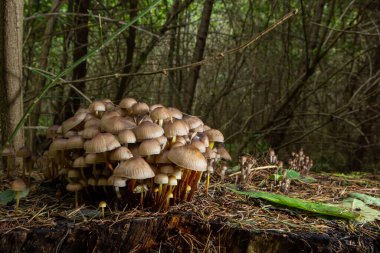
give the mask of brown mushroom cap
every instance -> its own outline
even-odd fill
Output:
[[[85,157],[81,156],[77,158],[76,158],[73,163],[73,168],[84,168],[88,166],[88,165],[85,161]]]
[[[169,107],[166,109],[168,109],[172,118],[181,119],[183,118],[183,114],[182,113],[179,109],[173,107]]]
[[[115,176],[124,178],[133,179],[145,179],[154,177],[155,175],[153,171],[149,165],[144,159],[138,157],[134,157],[124,162],[122,162],[115,168],[114,173]]]
[[[136,143],[136,137],[133,131],[129,129],[127,129],[120,131],[118,134],[118,139],[120,143],[121,144],[125,144]]]
[[[82,133],[82,137],[85,139],[91,139],[95,137],[99,132],[100,134],[100,131],[98,127],[94,126],[93,127],[89,127],[84,129]]]
[[[202,153],[206,152],[206,147],[203,142],[199,141],[193,141],[192,140],[191,145],[195,147]]]
[[[84,145],[84,138],[83,140],[82,136],[77,135],[77,136],[70,137],[67,141],[66,145],[66,149],[82,149]]]
[[[190,129],[194,129],[196,128],[204,125],[203,121],[199,118],[195,116],[187,116],[182,119],[182,120],[187,123]]]
[[[177,179],[174,175],[170,175],[169,177],[168,184],[170,186],[177,186]]]
[[[143,122],[135,128],[133,130],[138,141],[142,141],[142,140],[158,138],[164,134],[164,130],[159,126],[153,123],[146,121],[147,122]]]
[[[108,111],[104,112],[101,118],[103,120],[105,120],[116,116],[118,117],[122,116],[118,111],[114,110],[110,111]]]
[[[217,149],[217,153],[219,154],[222,159],[231,161],[232,159],[232,158],[228,151],[223,147],[218,147]]]
[[[50,127],[47,130],[46,137],[50,139],[54,138],[58,135],[57,132],[57,131],[60,126],[58,125],[54,125]]]
[[[101,123],[101,120],[98,118],[94,118],[96,117],[92,118],[86,121],[84,125],[84,127],[85,129],[93,127],[95,127],[99,128]]]
[[[204,156],[208,159],[215,159],[217,156],[216,152],[212,149],[208,147],[206,147],[206,153],[205,151]]]
[[[164,174],[172,174],[174,171],[175,170],[173,166],[171,165],[164,165],[160,167],[160,172]]]
[[[80,176],[81,176],[79,171],[75,169],[70,169],[67,174],[68,178],[80,178]]]
[[[132,111],[133,115],[141,115],[145,114],[149,112],[149,107],[146,103],[140,102],[135,103],[132,107]]]
[[[79,183],[72,182],[70,183],[66,186],[67,191],[71,192],[75,192],[79,191],[84,187]]]
[[[96,164],[105,163],[106,159],[105,161],[105,156],[102,154],[92,153],[85,155],[85,163],[88,164]]]
[[[218,142],[224,142],[224,137],[223,135],[219,130],[215,129],[209,129],[204,132],[207,136],[209,140],[209,141]]]
[[[102,112],[106,111],[105,105],[102,101],[98,100],[96,101],[94,101],[90,104],[89,109],[90,111],[94,113],[95,112]]]
[[[114,149],[121,146],[120,144],[115,137],[115,136],[109,133],[99,133],[92,139],[86,143],[85,148],[86,153],[100,153],[113,150]]]
[[[206,171],[207,167],[207,161],[200,151],[196,148],[195,147],[190,145],[185,145],[187,146],[176,147],[178,148],[173,148],[169,151],[168,158],[171,161],[178,166],[179,166],[186,169],[197,171]]]
[[[160,154],[161,150],[161,147],[159,142],[155,139],[150,139],[152,140],[144,140],[140,145],[138,151],[141,156],[145,156],[154,155]]]
[[[117,187],[126,187],[126,180],[122,178],[115,176],[110,176],[107,181],[109,185]]]
[[[61,150],[65,150],[66,148],[67,143],[67,139],[59,138],[55,138],[57,139],[54,139],[49,148],[49,152],[52,152]]]
[[[189,132],[189,128],[187,124],[183,121],[181,120],[177,120],[172,122],[170,121],[165,122],[163,127],[164,129],[165,135],[166,137],[183,136],[188,134]]]
[[[152,120],[156,121],[160,120],[164,120],[170,117],[171,117],[170,111],[167,108],[163,107],[158,107],[151,111],[150,115],[152,119]]]
[[[110,152],[109,159],[112,161],[120,161],[127,160],[133,156],[131,152],[127,147],[122,146]]]
[[[74,116],[64,121],[61,126],[62,128],[62,133],[64,134],[78,125],[83,122],[87,114],[88,113],[79,113]]]
[[[163,151],[163,152],[156,156],[155,162],[158,164],[168,164],[172,162],[168,159],[168,155],[169,151]]]
[[[16,192],[19,192],[24,191],[28,188],[27,187],[25,183],[22,179],[17,179],[13,181],[12,181],[10,185],[11,189]]]
[[[136,125],[135,123],[123,118],[124,117],[118,116],[114,116],[114,117],[103,119],[102,117],[101,124],[101,130],[106,132],[114,134],[118,134],[121,131],[127,129],[132,129],[136,127]]]
[[[127,98],[124,98],[120,101],[119,106],[120,108],[124,109],[128,109],[132,108],[133,105],[137,103],[137,102],[134,98],[130,98],[126,97]]]

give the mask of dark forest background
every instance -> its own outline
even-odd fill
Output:
[[[254,154],[267,151],[270,146],[280,153],[280,159],[286,159],[291,151],[303,148],[313,158],[316,170],[379,170],[380,139],[380,2],[376,0],[351,0],[347,1],[327,0],[308,1],[304,0],[267,1],[249,0],[228,1],[224,0],[163,0],[149,12],[95,55],[77,66],[57,85],[47,93],[32,112],[23,130],[28,144],[36,152],[41,152],[46,145],[43,127],[61,122],[68,117],[81,105],[87,106],[88,102],[74,90],[73,85],[90,98],[109,98],[116,103],[123,97],[130,96],[148,103],[157,103],[177,107],[183,111],[198,116],[207,124],[222,131],[226,138],[226,146],[235,157],[244,153]],[[22,87],[24,108],[28,107],[47,83],[47,79],[36,70],[43,70],[46,75],[56,75],[96,47],[100,45],[119,28],[136,17],[152,4],[153,0],[87,0],[49,1],[30,0],[24,1],[23,42],[23,78]],[[253,44],[231,54],[222,55],[225,51],[240,47],[288,13],[298,9],[298,14],[289,19]],[[204,59],[212,59],[205,64],[183,68],[180,67]],[[171,71],[160,71],[165,68],[177,68]]]

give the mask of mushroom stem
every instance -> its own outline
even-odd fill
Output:
[[[189,201],[191,201],[194,194],[197,189],[198,185],[198,183],[200,179],[202,176],[202,172],[197,171],[196,173],[195,180],[194,180],[191,182],[192,184],[191,190],[188,197],[189,199]]]
[[[16,191],[16,197],[15,195],[16,199],[16,211],[18,211],[19,207],[20,196],[20,192],[18,191]]]
[[[172,138],[172,144],[176,142],[176,136],[175,134]]]
[[[77,210],[78,206],[78,191],[75,191],[75,207]]]
[[[141,208],[143,208],[143,204],[144,194],[144,185],[142,185],[140,195],[140,202]]]
[[[23,168],[22,179],[25,180],[26,170],[26,165],[27,161],[26,163],[26,158],[23,158]]]
[[[213,149],[214,145],[214,141],[210,141],[209,144],[209,148],[212,149]]]
[[[80,171],[82,178],[86,180],[87,182],[87,178],[85,174],[83,166],[82,168],[81,166]]]
[[[208,195],[208,192],[210,180],[210,172],[207,172],[206,188],[206,195]]]
[[[105,216],[104,211],[105,208],[103,207],[101,207],[102,211],[102,218],[104,219]]]
[[[117,198],[121,199],[122,195],[121,197],[121,194],[119,190],[119,187],[115,186],[115,190],[117,197]]]
[[[162,127],[163,123],[163,119],[159,119],[159,126]]]

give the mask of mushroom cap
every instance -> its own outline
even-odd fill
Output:
[[[105,158],[104,154],[90,153],[88,154],[86,154],[85,159],[86,164],[96,164],[105,163]]]
[[[136,143],[136,137],[133,131],[129,129],[124,129],[126,130],[123,130],[118,133],[118,137],[120,144],[123,144]]]
[[[173,107],[169,107],[166,109],[168,109],[172,118],[181,119],[183,118],[183,114],[182,113],[179,109]]]
[[[232,158],[228,151],[223,147],[218,147],[217,149],[217,153],[219,154],[222,159],[231,161],[232,159]]]
[[[206,147],[203,142],[199,141],[193,141],[192,140],[191,145],[195,147],[202,153],[204,153],[206,151]]]
[[[110,152],[109,159],[112,161],[120,161],[127,160],[133,156],[131,152],[127,147],[122,146]]]
[[[142,141],[142,140],[158,138],[164,134],[164,130],[159,126],[156,124],[152,123],[148,121],[144,121],[146,122],[143,122],[135,128],[133,130],[138,141]]]
[[[116,148],[121,146],[120,144],[115,137],[115,136],[109,133],[98,133],[95,137],[86,143],[85,148],[86,153],[100,153],[113,150]]]
[[[194,129],[196,128],[204,125],[203,121],[199,118],[195,116],[187,116],[182,119],[182,120],[187,123],[190,129]]]
[[[124,118],[120,116],[114,116],[114,117],[103,119],[102,117],[101,124],[101,130],[109,133],[116,134],[117,134],[121,131],[127,129],[132,129],[136,127],[136,125],[135,123]]]
[[[168,184],[170,186],[177,186],[177,179],[174,175],[170,175],[169,177]]]
[[[83,122],[87,114],[88,113],[81,112],[68,119],[63,122],[61,126],[62,128],[62,133],[64,134],[68,132],[70,130],[74,128],[78,125]]]
[[[115,176],[110,176],[107,181],[109,186],[110,185],[117,187],[126,187],[126,180],[122,178]]]
[[[160,154],[161,150],[161,147],[159,142],[155,139],[150,139],[152,140],[144,140],[140,145],[138,151],[141,156],[145,156],[154,155]]]
[[[103,176],[104,177],[100,177],[97,182],[97,186],[107,186],[108,184],[108,178],[107,178]]]
[[[158,107],[151,111],[150,115],[153,121],[154,120],[164,120],[170,117],[171,117],[170,111],[166,108],[164,107]]]
[[[168,158],[171,161],[178,166],[179,166],[186,169],[197,171],[206,171],[207,167],[207,161],[206,159],[198,149],[193,146],[189,145],[185,145],[187,146],[176,147],[178,148],[173,148],[169,151]]]
[[[66,145],[66,149],[83,149],[84,144],[84,140],[82,136],[76,135],[77,136],[70,137],[67,141]]]
[[[116,116],[120,117],[121,115],[118,111],[114,110],[110,111],[107,111],[102,114],[101,120],[105,120]]]
[[[10,185],[11,189],[16,192],[24,191],[28,188],[27,187],[25,183],[22,179],[17,179],[13,181],[12,181]]]
[[[212,149],[208,147],[206,147],[206,153],[205,151],[204,156],[208,159],[215,159],[217,156],[216,152]]]
[[[175,170],[169,175],[171,175],[175,176],[177,180],[180,180],[182,177],[182,173],[181,169],[177,168],[173,169]]]
[[[158,164],[168,164],[172,162],[168,159],[168,155],[169,151],[163,151],[163,152],[156,156],[155,162]]]
[[[64,138],[68,138],[78,135],[78,132],[70,130],[68,131],[64,134],[63,135]]]
[[[68,178],[80,178],[81,176],[79,171],[75,169],[72,169],[68,170],[67,174]]]
[[[139,157],[135,157],[131,158],[126,161],[122,162],[116,167],[114,171],[114,175],[119,177],[131,179],[144,179],[151,178],[155,176],[154,172],[149,165],[145,160]]]
[[[100,209],[101,208],[103,208],[107,207],[107,203],[105,201],[101,201],[99,204]]]
[[[126,97],[127,98],[124,98],[120,101],[119,106],[120,108],[124,109],[128,109],[132,108],[133,105],[137,103],[137,102],[134,98],[130,98]]]
[[[174,171],[174,167],[171,165],[164,165],[160,167],[160,172],[164,174],[172,174]]]
[[[95,101],[94,101],[90,104],[89,109],[92,112],[102,112],[106,111],[106,109],[105,105],[102,101],[98,100],[97,100]]]
[[[73,168],[83,168],[88,167],[88,165],[85,161],[85,157],[81,156],[77,158],[76,158],[73,163]]]
[[[215,129],[209,129],[204,132],[207,136],[209,140],[209,141],[216,142],[224,142],[224,137],[223,135],[219,130]]]
[[[47,130],[46,137],[50,139],[54,138],[58,135],[57,133],[57,129],[61,126],[57,125],[54,125],[50,127]]]
[[[100,134],[100,131],[98,127],[97,126],[93,126],[91,127],[85,128],[82,133],[82,137],[85,139],[91,139],[95,137],[99,132]]]
[[[9,147],[5,147],[2,151],[2,155],[3,157],[10,156],[14,156],[15,154],[15,152],[13,148]]]
[[[97,186],[97,179],[94,177],[90,177],[87,182],[89,186],[90,185],[93,186]]]
[[[154,183],[159,184],[168,184],[169,179],[168,175],[160,173],[156,175],[155,175],[154,179]]]
[[[70,183],[66,186],[67,191],[71,192],[75,192],[79,191],[84,187],[79,183],[72,182]]]
[[[140,102],[136,102],[138,103],[133,104],[132,109],[133,115],[141,115],[145,114],[149,112],[149,107],[146,103]]]
[[[170,137],[179,136],[183,136],[188,134],[189,132],[189,127],[184,121],[180,120],[176,120],[172,122],[170,121],[165,122],[163,127],[164,127],[165,136]]]
[[[17,151],[16,156],[19,157],[23,158],[27,158],[31,157],[32,154],[30,150],[25,146],[22,147]]]
[[[61,150],[65,150],[66,148],[67,143],[67,139],[59,138],[55,138],[57,139],[54,139],[49,148],[49,152],[52,152]]]
[[[99,118],[93,117],[95,118],[92,118],[86,121],[84,125],[85,130],[86,129],[91,127],[95,127],[99,128],[101,123],[101,120]]]
[[[162,107],[166,107],[161,104],[154,104],[149,106],[150,112],[151,112],[157,108]]]

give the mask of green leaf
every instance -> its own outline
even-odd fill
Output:
[[[377,220],[380,220],[380,211],[373,209],[368,206],[362,201],[358,199],[354,198],[346,198],[341,204],[343,207],[350,208],[354,210],[359,213],[359,215],[356,219],[356,221],[365,223]]]
[[[20,198],[24,198],[28,196],[29,192],[29,189],[28,189],[24,191],[21,191],[19,195]]]
[[[349,219],[355,219],[358,215],[348,209],[332,205],[319,202],[315,202],[307,201],[301,199],[288,197],[283,195],[265,192],[257,191],[240,191],[232,187],[227,187],[233,192],[253,198],[258,198],[266,200],[270,202],[306,211],[323,215],[331,216],[340,218]]]
[[[310,183],[314,182],[317,180],[312,177],[302,177],[300,173],[297,171],[291,169],[287,169],[286,172],[286,177],[293,180],[299,180],[303,182]],[[270,179],[273,180],[279,181],[283,179],[282,173],[280,170],[278,174],[274,174],[270,176]]]
[[[365,204],[372,205],[380,207],[380,198],[375,197],[365,194],[359,193],[355,193],[349,193],[349,197],[350,196],[357,199],[362,200]]]
[[[7,189],[7,190],[0,192],[0,204],[2,205],[6,205],[14,200],[15,196],[15,192],[10,189]]]

